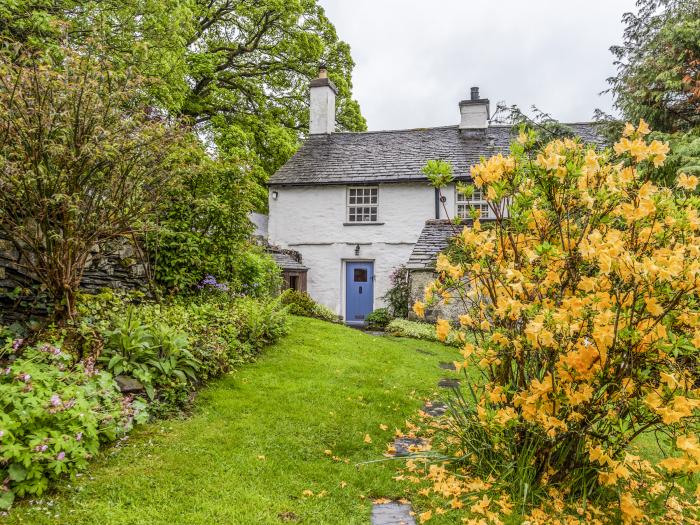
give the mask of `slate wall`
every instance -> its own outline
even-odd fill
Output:
[[[93,247],[81,284],[81,289],[90,293],[96,293],[105,288],[133,290],[137,289],[144,290],[148,288],[150,271],[143,252],[130,238],[118,238]],[[4,322],[23,318],[30,314],[41,315],[46,312],[41,306],[37,306],[29,293],[14,299],[7,296],[17,288],[28,290],[38,283],[26,269],[23,264],[26,254],[22,253],[6,238],[0,237],[0,317]]]

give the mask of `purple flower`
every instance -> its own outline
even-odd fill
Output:
[[[18,350],[24,341],[25,340],[20,338],[13,341],[12,347],[14,351]]]
[[[76,439],[77,441],[81,441],[83,436],[83,432],[78,432],[76,435]]]
[[[44,452],[48,449],[48,445],[44,444],[42,445],[38,445],[33,449],[37,452]]]
[[[3,431],[5,430],[0,430],[0,438],[2,438],[3,437],[5,432]]]
[[[59,461],[63,461],[65,458],[65,452],[61,451],[62,452],[59,452],[56,458]]]
[[[61,405],[62,402],[58,394],[53,394],[50,399],[50,403],[53,407],[57,407]]]
[[[47,344],[44,344],[40,349],[40,351],[52,354],[52,355],[56,356],[60,355],[61,351],[60,349],[51,345]]]
[[[4,373],[5,375],[9,375],[11,373],[11,369],[12,368],[9,367],[5,368]]]
[[[31,377],[31,375],[26,373],[20,373],[18,376],[19,379],[24,382],[27,383],[30,381]]]

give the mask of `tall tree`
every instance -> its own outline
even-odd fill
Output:
[[[331,78],[338,87],[337,110],[338,130],[359,131],[366,129],[366,123],[351,92],[353,63],[348,45],[339,39],[333,26],[315,0],[18,0],[0,5],[0,38],[8,45],[17,42],[51,50],[63,42],[82,45],[97,43],[117,68],[127,66],[137,70],[150,81],[154,102],[174,114],[189,118],[214,146],[226,150],[228,158],[236,158],[262,186],[257,193],[259,207],[264,205],[263,185],[268,177],[292,155],[308,128],[308,83],[316,76],[320,61],[326,64]]]
[[[667,132],[687,131],[700,126],[700,2],[696,0],[637,0],[638,13],[625,13],[623,20],[626,26],[623,44],[610,48],[616,58],[617,74],[608,80],[615,98],[615,103],[626,119],[636,121],[643,117],[655,130]]]

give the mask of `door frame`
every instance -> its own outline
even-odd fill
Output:
[[[340,274],[341,288],[341,310],[344,324],[348,324],[347,315],[347,263],[372,263],[372,311],[374,311],[376,298],[375,299],[376,277],[376,260],[367,258],[345,258],[341,260],[341,270]]]

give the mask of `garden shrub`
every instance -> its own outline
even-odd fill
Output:
[[[454,334],[465,342],[458,368],[474,367],[479,373],[470,375],[469,390],[454,398],[445,426],[450,431],[437,437],[432,449],[453,459],[432,472],[433,491],[478,514],[515,512],[532,523],[554,523],[554,515],[569,514],[574,521],[636,523],[641,521],[686,522],[699,516],[696,500],[678,488],[677,479],[700,471],[700,388],[684,363],[697,362],[700,345],[699,285],[700,281],[700,225],[697,177],[679,174],[675,191],[652,184],[654,170],[663,165],[668,148],[664,143],[644,140],[649,128],[642,120],[637,128],[628,124],[613,150],[600,151],[570,139],[556,140],[536,150],[534,133],[522,131],[508,156],[497,155],[471,168],[475,186],[481,189],[497,219],[491,227],[482,227],[478,220],[459,234],[452,252],[439,255],[436,268],[439,278],[427,288],[426,303],[455,300],[466,306],[457,324],[438,319],[436,331],[442,340]],[[664,446],[655,464],[634,454],[635,439],[652,432]],[[427,304],[416,302],[413,309],[421,316]]]
[[[409,311],[410,292],[409,283],[409,270],[404,266],[399,266],[391,273],[390,278],[391,287],[383,297],[384,301],[388,304],[388,308],[390,315],[394,318],[407,318]]]
[[[74,476],[78,470],[83,469],[102,443],[112,441],[129,430],[134,421],[142,422],[148,417],[142,402],[123,399],[110,373],[95,369],[92,362],[71,365],[73,358],[58,345],[40,343],[33,347],[22,349],[19,356],[10,346],[1,357],[13,359],[0,372],[0,480],[0,509],[9,508],[16,496],[43,494],[50,482],[62,475]]]
[[[382,330],[391,322],[391,317],[387,308],[379,308],[370,313],[365,319],[367,324],[368,328],[373,329],[377,329]]]
[[[446,340],[441,341],[438,337],[435,326],[431,323],[411,321],[404,319],[392,319],[386,327],[386,331],[390,334],[399,337],[405,337],[430,341],[441,342],[452,345],[459,344],[454,334],[450,334]]]
[[[320,319],[325,321],[338,322],[338,316],[330,308],[316,302],[305,292],[289,289],[284,291],[281,297],[281,303],[288,307],[288,313],[295,315]]]
[[[233,319],[239,333],[239,341],[249,345],[255,352],[259,352],[263,347],[276,341],[288,332],[287,311],[279,298],[262,301],[247,297],[243,297],[235,302],[233,306],[234,313]]]

